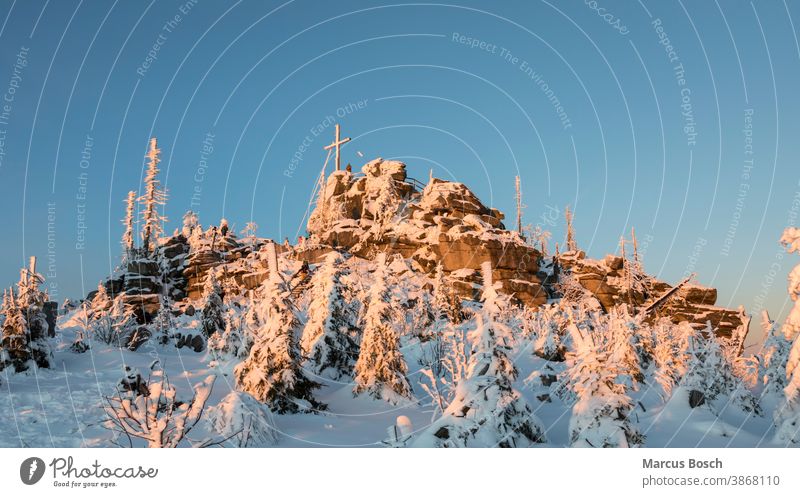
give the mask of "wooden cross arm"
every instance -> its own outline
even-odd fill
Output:
[[[350,139],[352,138],[345,138],[338,142],[336,142],[324,147],[324,150],[328,150],[340,145],[344,144],[352,140]]]

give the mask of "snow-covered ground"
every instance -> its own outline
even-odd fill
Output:
[[[217,363],[209,352],[196,353],[187,348],[147,344],[134,352],[94,342],[88,352],[79,354],[69,351],[77,326],[74,313],[59,318],[58,344],[54,351],[54,368],[15,374],[4,371],[0,374],[0,447],[110,447],[127,444],[127,440],[115,437],[103,408],[106,396],[114,395],[125,365],[139,369],[145,377],[150,365],[157,358],[181,397],[191,398],[192,387],[211,374],[218,375],[207,406],[213,407],[234,389],[233,367],[237,361]],[[418,339],[405,340],[402,350],[409,368],[408,378],[417,400],[394,405],[363,395],[353,398],[353,382],[340,382],[312,376],[324,386],[314,395],[329,406],[326,412],[274,415],[279,447],[371,447],[382,446],[389,437],[387,429],[394,425],[398,416],[408,416],[416,433],[430,425],[434,413],[429,398],[421,387],[419,357],[422,350]],[[630,417],[646,438],[645,447],[776,447],[772,440],[772,405],[763,405],[766,415],[760,417],[733,407],[724,410],[717,416],[705,408],[690,409],[684,389],[677,388],[670,399],[662,401],[658,387],[643,386],[631,395],[638,406]],[[520,373],[514,386],[525,397],[546,429],[547,446],[557,447],[568,446],[571,408],[554,395],[545,403],[536,398],[542,392],[525,384],[524,379],[547,366],[547,361],[534,356],[528,346],[514,350],[513,360]],[[196,442],[215,435],[202,420],[188,438]],[[179,329],[192,330],[199,325],[197,319],[182,316],[176,320]]]

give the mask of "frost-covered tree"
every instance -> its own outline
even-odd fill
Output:
[[[452,401],[455,395],[457,385],[466,377],[469,365],[470,346],[464,330],[447,319],[440,319],[433,324],[431,337],[428,341],[419,343],[424,351],[420,360],[423,367],[420,371],[421,376],[420,383],[421,388],[430,396],[433,408],[432,415],[434,420],[443,414],[446,408]]]
[[[44,311],[44,303],[50,299],[45,292],[41,291],[40,286],[44,281],[44,277],[35,271],[35,258],[31,257],[30,267],[21,270],[16,290],[10,289],[7,303],[3,303],[6,317],[2,325],[2,337],[0,337],[0,369],[11,366],[18,372],[27,370],[32,367],[47,368],[51,366],[52,352],[48,340],[49,328]]]
[[[147,156],[149,160],[145,178],[145,192],[139,199],[142,206],[142,248],[145,253],[155,252],[158,237],[163,234],[163,224],[167,219],[159,212],[159,208],[165,205],[167,196],[166,191],[160,188],[160,182],[158,178],[159,171],[158,167],[160,150],[157,146],[157,141],[154,136],[150,141],[150,146]]]
[[[529,224],[524,229],[529,244],[536,248],[537,246],[543,257],[547,257],[549,255],[548,250],[548,242],[552,236],[550,232],[542,228],[542,226],[537,224],[538,225],[533,226]]]
[[[258,240],[257,236],[257,232],[258,226],[255,222],[249,221],[241,232],[242,237],[243,235],[243,240],[251,249],[255,247]]]
[[[575,235],[573,223],[573,214],[571,211],[569,206],[566,206],[565,210],[566,230],[566,252],[573,252],[578,250],[577,242],[575,238]]]
[[[210,375],[201,383],[194,386],[194,397],[188,401],[180,401],[177,397],[177,393],[162,370],[154,362],[150,377],[143,389],[118,389],[117,394],[106,398],[105,410],[109,418],[110,427],[120,435],[116,438],[125,437],[129,446],[133,447],[133,438],[145,440],[150,448],[170,448],[177,447],[195,426],[201,418],[215,381],[215,375]]]
[[[644,380],[644,374],[649,365],[650,355],[650,347],[642,332],[642,325],[628,315],[624,305],[622,307],[613,309],[603,320],[610,340],[610,360],[616,364],[622,376],[628,379],[628,385],[636,389]]]
[[[763,396],[781,396],[787,384],[787,377],[786,368],[791,347],[791,343],[776,324],[770,318],[766,310],[762,310],[762,324],[765,340],[758,357],[759,363],[759,378],[764,387]]]
[[[170,298],[163,294],[159,296],[159,308],[151,325],[152,332],[151,336],[155,338],[157,342],[162,345],[166,345],[172,336],[175,325],[175,321],[173,317],[173,310],[174,304]]]
[[[428,340],[432,338],[432,332],[431,327],[435,321],[431,294],[423,287],[414,292],[416,296],[407,303],[408,306],[406,319],[408,328],[412,335],[418,337],[422,340]]]
[[[800,265],[796,265],[789,275],[788,293],[795,303],[783,326],[782,331],[787,339],[794,339],[786,363],[787,383],[783,391],[783,400],[773,416],[776,427],[775,440],[782,443],[800,443],[800,366],[800,304]],[[788,253],[800,253],[800,228],[790,227],[785,229],[781,241]]]
[[[129,191],[126,200],[126,214],[123,223],[125,230],[122,237],[123,256],[123,263],[124,263],[132,259],[134,248],[134,229],[135,209],[136,195],[135,191]]]
[[[438,262],[433,281],[433,290],[432,309],[435,320],[447,320],[454,324],[460,323],[462,310],[458,296],[452,291],[445,278],[442,264]]]
[[[749,412],[760,413],[760,407],[757,401],[740,379],[734,374],[732,366],[712,328],[710,322],[704,332],[697,332],[689,338],[687,370],[680,384],[689,392],[689,405],[694,408],[705,404],[713,408],[713,402],[724,395],[730,402]]]
[[[484,279],[483,305],[476,316],[475,327],[469,334],[472,347],[467,374],[458,384],[453,400],[446,409],[443,416],[420,434],[416,442],[417,446],[456,447],[521,447],[545,441],[544,428],[520,393],[513,389],[512,384],[518,373],[508,355],[511,351],[512,333],[509,327],[498,320],[501,306],[491,276],[491,267],[484,263],[483,271]]]
[[[76,353],[83,353],[90,349],[89,341],[91,332],[91,320],[88,306],[85,301],[78,312],[76,321],[78,325],[73,342],[70,346],[70,350]]]
[[[789,374],[787,383],[783,391],[783,397],[782,401],[774,414],[774,420],[776,428],[775,437],[776,441],[782,443],[791,443],[795,444],[800,443],[800,367],[795,366]],[[800,338],[796,338],[792,346],[790,353],[789,363],[793,357],[800,353]]]
[[[783,326],[783,331],[787,338],[792,339],[800,333],[800,264],[793,268],[788,277],[788,293],[794,304]],[[800,228],[790,227],[785,229],[780,240],[788,253],[800,253]]]
[[[560,311],[557,306],[549,305],[541,308],[527,316],[525,326],[528,330],[533,343],[532,346],[534,354],[549,361],[555,361],[560,362],[564,360],[565,349],[562,338],[562,329],[563,321],[560,315]]]
[[[342,256],[334,251],[327,255],[324,262],[317,270],[311,280],[311,305],[308,311],[308,319],[302,333],[302,348],[308,359],[308,365],[317,374],[324,375],[334,379],[352,375],[354,364],[358,355],[358,346],[350,335],[356,319],[351,304],[346,300],[343,279],[347,274]]]
[[[209,349],[213,351],[219,356],[230,357],[236,359],[244,359],[248,356],[250,348],[252,345],[244,331],[241,321],[229,313],[226,313],[224,317],[224,329],[216,332],[209,338],[208,343]]]
[[[686,356],[685,341],[681,339],[681,335],[685,332],[686,328],[676,326],[667,318],[662,318],[652,327],[653,341],[654,345],[652,355],[654,366],[653,377],[655,381],[661,388],[663,398],[669,398],[674,388],[680,381],[683,373],[686,369]],[[690,328],[692,335],[694,330]]]
[[[203,305],[201,317],[201,330],[206,339],[219,331],[224,329],[223,315],[224,311],[223,307],[222,288],[213,268],[207,274],[204,285],[203,294]]]
[[[631,232],[632,257],[626,257],[625,248],[625,238],[621,239],[622,248],[623,270],[623,278],[628,297],[629,304],[633,305],[635,302],[634,297],[639,296],[642,300],[646,300],[650,294],[651,280],[652,278],[644,271],[640,256],[635,230],[632,227]]]
[[[29,368],[30,354],[27,336],[27,324],[22,307],[18,303],[13,288],[4,293],[2,313],[4,317],[2,325],[2,337],[0,337],[0,371],[8,367],[13,367],[15,372],[25,371]]]
[[[102,281],[98,283],[97,291],[93,297],[91,303],[91,313],[95,319],[107,311],[113,306],[113,302],[109,296],[105,285],[104,285]]]
[[[781,443],[791,443],[796,444],[800,443],[800,371],[796,368],[784,390],[784,401],[777,409],[774,416],[776,428],[775,437],[775,441]]]
[[[111,308],[106,311],[98,312],[93,310],[90,336],[93,341],[98,341],[107,345],[122,346],[128,342],[128,336],[137,329],[137,321],[132,307],[125,304],[121,298],[115,298],[111,303]]]
[[[567,375],[570,387],[576,398],[569,424],[570,442],[573,447],[628,447],[640,445],[644,439],[630,419],[633,403],[627,392],[626,387],[618,378],[626,374],[626,369],[617,362],[610,351],[612,347],[607,336],[580,331],[576,325],[570,324],[568,328],[575,348],[567,354]]]
[[[198,216],[193,210],[189,210],[182,216],[182,223],[181,234],[188,240],[192,237],[196,230],[202,230],[202,227],[200,225]]]
[[[431,398],[433,420],[439,417],[454,398],[457,384],[465,377],[468,366],[469,344],[464,331],[457,325],[461,322],[462,312],[458,298],[450,290],[444,277],[442,265],[438,264],[434,275],[431,307],[432,321],[425,340],[419,343],[423,351],[420,361],[422,365],[420,386]]]
[[[393,326],[391,303],[391,291],[387,284],[388,270],[384,254],[380,254],[376,261],[376,266],[373,283],[369,293],[364,321],[363,336],[357,361],[355,367],[355,381],[354,394],[358,395],[365,392],[378,399],[382,399],[394,404],[413,398],[411,388],[406,378],[407,366],[400,349],[398,333]]]
[[[300,324],[291,307],[288,289],[274,272],[271,277],[262,284],[262,298],[258,314],[262,321],[256,333],[248,358],[237,366],[234,371],[238,388],[253,395],[256,399],[269,405],[273,411],[280,414],[325,409],[325,405],[316,401],[313,396],[313,391],[321,385],[308,378],[302,369],[302,356],[297,340]]]

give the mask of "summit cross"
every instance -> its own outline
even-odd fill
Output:
[[[350,141],[351,138],[340,139],[340,128],[339,124],[335,124],[335,140],[329,145],[324,147],[324,150],[329,150],[335,147],[335,166],[337,171],[340,170],[340,146]]]

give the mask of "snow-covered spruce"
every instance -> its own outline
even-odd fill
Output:
[[[308,319],[303,330],[301,346],[308,359],[308,365],[317,374],[334,379],[352,375],[354,364],[358,356],[358,346],[350,336],[356,319],[351,304],[345,300],[343,279],[346,275],[343,258],[338,252],[333,251],[327,255],[323,264],[318,267],[311,280],[311,305],[308,311]]]
[[[223,314],[223,309],[222,288],[217,278],[214,270],[209,270],[205,280],[203,294],[203,305],[201,319],[201,330],[206,339],[219,331],[224,329]]]
[[[39,289],[45,278],[35,271],[35,258],[31,258],[31,266],[21,270],[17,289],[11,288],[4,296],[1,312],[5,317],[2,326],[2,335],[0,339],[0,370],[10,367],[17,372],[25,371],[33,367],[46,368],[51,367],[52,353],[48,340],[49,328],[44,311],[45,302],[49,300],[47,294]]]
[[[569,437],[572,447],[630,447],[640,445],[645,440],[630,420],[633,403],[627,392],[627,387],[618,379],[626,374],[627,369],[612,358],[611,347],[607,335],[589,333],[586,329],[582,332],[576,325],[572,324],[568,327],[575,349],[567,354],[567,375],[570,387],[576,398],[569,424]]]
[[[695,332],[687,322],[676,326],[667,318],[662,318],[656,322],[652,328],[653,341],[652,360],[654,364],[653,379],[661,387],[663,399],[668,399],[672,393],[674,388],[680,381],[686,370],[686,364],[688,341],[689,337]]]
[[[761,396],[768,397],[782,395],[787,384],[786,367],[792,344],[785,336],[779,327],[770,318],[765,309],[762,313],[762,330],[764,334],[764,341],[761,352],[758,356],[759,378],[764,390]]]
[[[497,294],[491,279],[491,267],[483,266],[484,282],[483,306],[476,316],[476,328],[469,333],[472,348],[467,375],[458,385],[453,400],[440,418],[418,436],[415,445],[422,447],[520,447],[545,442],[544,428],[520,393],[513,389],[512,382],[517,378],[517,370],[508,356],[511,349],[512,334],[509,328],[497,320],[500,311]]]
[[[438,263],[436,269],[433,284],[433,292],[432,307],[434,315],[434,319],[441,321],[446,320],[454,324],[461,323],[461,315],[462,311],[459,298],[451,290],[445,279],[442,264]]]
[[[775,442],[786,444],[796,444],[800,443],[800,368],[795,367],[783,392],[784,396],[783,401],[775,411],[774,418],[776,428],[775,437]],[[800,338],[796,338],[792,348],[792,352],[796,352],[800,347]]]
[[[98,285],[97,290],[91,301],[91,314],[96,318],[100,316],[112,307],[113,303],[108,294],[105,284],[101,281]]]
[[[457,326],[448,320],[436,320],[432,328],[431,339],[420,344],[424,350],[420,360],[423,367],[420,371],[420,386],[430,397],[433,408],[432,415],[432,421],[442,415],[455,396],[457,385],[467,376],[469,365],[468,359],[470,351],[470,347],[462,326]]]
[[[774,414],[774,420],[776,428],[775,441],[781,443],[800,443],[800,282],[800,265],[796,265],[789,275],[788,290],[794,305],[783,327],[783,331],[787,339],[794,339],[785,367],[788,380],[783,392],[783,400]],[[784,231],[781,242],[789,253],[800,253],[800,228],[789,227]]]
[[[604,321],[607,327],[610,341],[610,360],[619,366],[621,375],[620,381],[625,381],[627,385],[638,390],[638,385],[644,381],[644,374],[649,365],[651,354],[649,341],[641,331],[643,326],[628,314],[626,306],[622,305],[618,308],[612,309]]]
[[[128,261],[134,259],[134,222],[136,195],[135,191],[129,191],[126,200],[126,214],[123,223],[125,230],[123,234],[121,243],[123,248],[123,257],[120,265],[126,265]]]
[[[159,171],[158,167],[160,151],[157,146],[157,141],[154,136],[150,141],[150,146],[147,156],[149,160],[145,178],[145,192],[139,199],[142,206],[142,248],[145,254],[155,253],[158,237],[163,234],[163,224],[167,219],[159,213],[159,207],[166,204],[166,191],[160,188],[160,182],[158,178]]]
[[[556,306],[552,305],[547,305],[527,315],[524,324],[533,342],[533,353],[538,356],[549,361],[553,361],[560,362],[564,360],[565,348],[563,344],[562,331],[563,320],[560,309]]]
[[[788,338],[792,338],[800,332],[800,264],[793,268],[788,277],[788,293],[794,304],[783,326],[784,333]],[[789,227],[784,230],[780,242],[785,246],[788,253],[800,253],[800,228],[794,227]]]
[[[209,348],[219,356],[224,358],[243,359],[247,357],[252,343],[248,340],[242,325],[242,319],[231,314],[227,313],[224,317],[224,328],[216,332],[209,338],[208,343]]]
[[[267,404],[275,412],[281,414],[326,409],[325,405],[316,401],[312,392],[322,385],[306,377],[302,367],[302,357],[296,336],[300,327],[300,322],[294,314],[286,285],[273,273],[272,277],[266,280],[261,287],[262,300],[258,314],[263,321],[256,333],[248,358],[234,369],[237,388],[249,393],[258,400]]]
[[[355,367],[355,381],[354,394],[358,395],[365,392],[378,399],[382,399],[394,404],[413,399],[411,388],[406,378],[407,366],[400,349],[398,334],[392,324],[390,300],[390,290],[387,284],[388,275],[385,255],[381,254],[377,259],[373,283],[369,293],[364,321],[363,336],[357,361]]]
[[[738,377],[734,373],[732,366],[721,346],[719,340],[715,335],[710,323],[703,332],[697,332],[689,338],[687,370],[680,384],[689,392],[689,404],[692,409],[706,404],[713,409],[714,401],[721,397],[725,397],[727,401],[748,412],[759,414],[761,410],[757,400]]]
[[[162,294],[159,298],[160,305],[157,313],[150,326],[150,330],[151,337],[155,339],[158,344],[165,345],[169,342],[174,326],[173,311],[173,302],[166,296]]]

